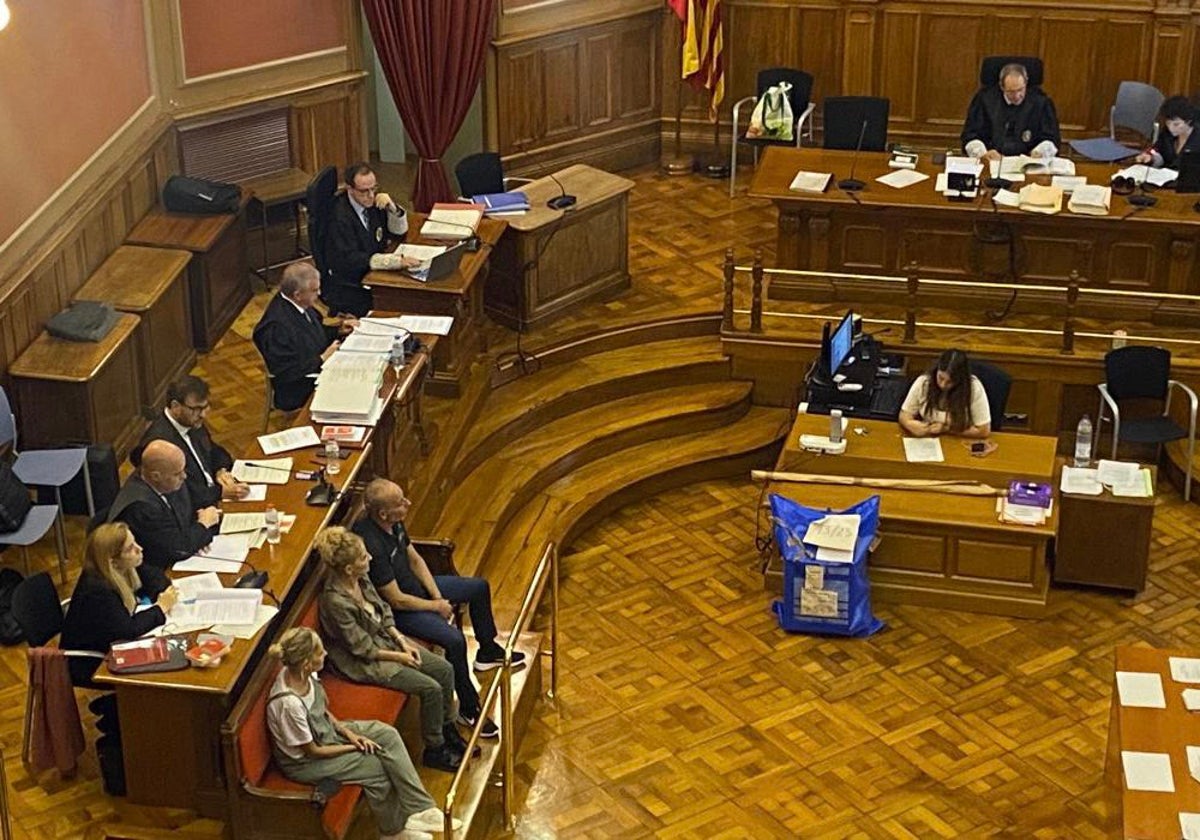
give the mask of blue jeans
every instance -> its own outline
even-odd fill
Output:
[[[462,632],[435,612],[424,611],[394,610],[395,624],[403,634],[443,647],[445,659],[452,665],[461,714],[473,718],[479,713],[479,696],[471,676],[471,670],[466,658],[466,642]],[[435,581],[443,597],[454,604],[467,603],[471,621],[482,652],[494,652],[497,646],[495,641],[496,629],[492,612],[490,587],[486,579],[475,577],[435,576]]]

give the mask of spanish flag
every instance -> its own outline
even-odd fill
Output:
[[[705,89],[711,91],[709,118],[716,123],[718,116],[718,108],[724,97],[723,36],[721,17],[720,0],[668,0],[668,4],[684,22],[681,78],[689,82],[697,89]]]

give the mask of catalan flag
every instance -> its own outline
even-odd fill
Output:
[[[718,118],[718,108],[724,97],[723,36],[721,17],[720,0],[668,0],[668,4],[684,22],[681,78],[689,82],[697,89],[705,89],[711,92],[709,111],[710,120],[716,122]]]

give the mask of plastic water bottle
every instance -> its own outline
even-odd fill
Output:
[[[1074,459],[1074,466],[1078,468],[1088,467],[1091,462],[1093,427],[1089,417],[1086,413],[1077,424]]]
[[[394,337],[389,355],[389,363],[398,378],[400,370],[405,365],[404,337],[398,333]]]
[[[325,445],[326,475],[337,475],[340,471],[340,449],[337,440],[330,440]]]
[[[266,537],[268,543],[273,545],[281,543],[281,536],[279,514],[277,510],[273,505],[269,505],[266,509],[265,514]]]

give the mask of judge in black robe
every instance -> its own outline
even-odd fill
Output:
[[[334,343],[340,332],[358,324],[354,319],[344,320],[340,326],[324,326],[320,313],[312,306],[320,291],[320,275],[309,263],[294,263],[285,269],[279,293],[271,299],[253,333],[253,340],[263,357],[273,381],[275,407],[287,411],[298,409],[309,399],[315,387],[315,375],[320,371],[325,358],[335,349]]]
[[[970,104],[961,137],[963,148],[968,155],[978,158],[993,153],[1003,156],[1027,154],[1047,158],[1055,156],[1061,141],[1058,119],[1052,100],[1038,88],[1028,87],[1026,70],[1019,65],[1008,65],[1000,71],[1000,85],[987,87],[978,91]]]

